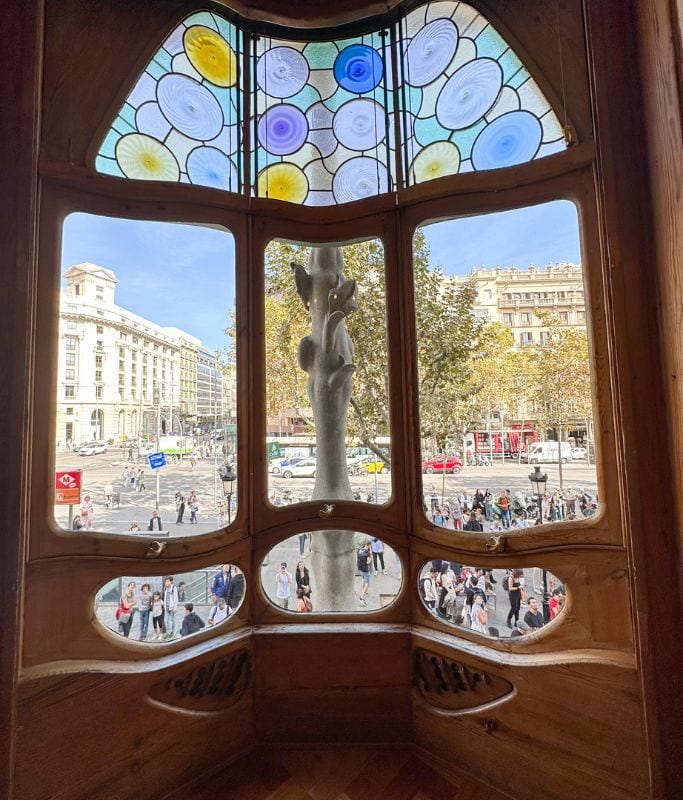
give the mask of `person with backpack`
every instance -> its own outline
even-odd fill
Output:
[[[180,632],[182,637],[190,635],[198,632],[206,626],[203,621],[194,611],[194,606],[191,602],[185,604],[185,615],[182,623]]]
[[[436,582],[437,574],[437,570],[432,566],[430,569],[428,575],[421,579],[420,590],[425,604],[430,611],[435,612],[436,608],[436,604],[438,597],[438,591]]]
[[[370,541],[366,540],[364,544],[359,549],[357,555],[357,569],[361,577],[361,587],[359,597],[359,601],[363,606],[367,605],[366,598],[369,589],[371,565],[372,561],[372,554]]]
[[[224,598],[219,598],[216,604],[210,612],[208,620],[208,624],[212,626],[218,624],[228,618],[229,612],[228,606]]]

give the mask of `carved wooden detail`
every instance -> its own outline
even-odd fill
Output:
[[[252,668],[251,653],[248,649],[241,649],[204,664],[184,674],[173,676],[166,681],[150,688],[149,693],[151,698],[167,705],[197,711],[213,711],[225,709],[236,703],[250,684]]]
[[[413,684],[428,703],[437,707],[452,710],[474,709],[480,706],[484,706],[509,694],[514,690],[513,684],[505,679],[480,669],[473,669],[450,658],[446,658],[429,651],[419,649],[415,652]]]

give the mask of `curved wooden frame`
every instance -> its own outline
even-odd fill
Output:
[[[402,671],[404,642],[462,656],[464,662],[497,664],[518,690],[513,701],[498,709],[502,725],[514,721],[535,698],[534,676],[542,676],[539,692],[563,692],[566,713],[582,712],[581,703],[599,696],[596,713],[605,710],[608,735],[624,746],[614,771],[617,796],[627,762],[633,774],[632,795],[645,798],[646,786],[677,785],[660,760],[675,766],[674,745],[657,743],[658,732],[680,729],[680,720],[670,715],[673,687],[665,685],[677,660],[675,609],[658,610],[656,593],[643,585],[634,603],[635,568],[650,581],[676,575],[676,566],[665,562],[671,548],[663,505],[677,485],[666,456],[677,457],[665,428],[668,420],[677,437],[681,430],[674,385],[665,405],[665,378],[658,359],[660,344],[674,375],[680,353],[657,327],[655,293],[642,265],[652,256],[665,306],[668,335],[679,336],[674,326],[678,280],[663,251],[650,252],[648,236],[667,232],[667,214],[655,223],[644,187],[665,169],[663,160],[652,173],[639,160],[643,127],[648,130],[647,152],[654,157],[672,142],[670,129],[643,126],[630,111],[640,96],[639,69],[655,90],[648,104],[666,106],[665,79],[658,85],[656,57],[643,51],[636,63],[627,50],[632,41],[630,9],[614,0],[585,0],[585,21],[571,29],[575,42],[586,34],[587,62],[580,41],[567,95],[586,103],[569,103],[581,143],[558,155],[500,173],[461,176],[403,190],[398,208],[393,195],[334,210],[299,209],[238,196],[227,202],[223,194],[194,186],[190,202],[185,187],[127,182],[93,174],[85,167],[82,129],[88,119],[101,119],[102,103],[91,86],[85,92],[83,110],[74,116],[77,70],[74,59],[60,65],[67,27],[59,14],[74,15],[77,3],[29,3],[25,21],[12,11],[10,18],[25,60],[7,59],[19,102],[11,118],[12,145],[22,157],[9,177],[19,182],[11,255],[17,267],[9,280],[18,301],[2,322],[20,351],[7,358],[14,384],[10,439],[16,446],[4,470],[9,484],[19,486],[20,501],[5,514],[16,537],[6,537],[4,574],[24,585],[24,594],[9,606],[18,632],[3,633],[3,696],[19,686],[25,706],[18,718],[15,695],[6,706],[14,732],[5,749],[16,747],[24,759],[32,751],[21,730],[37,730],[41,692],[55,690],[55,702],[70,703],[68,689],[55,689],[59,674],[86,675],[98,669],[118,675],[117,693],[153,664],[94,634],[87,613],[66,614],[51,632],[40,620],[48,605],[36,601],[38,586],[63,587],[67,568],[75,573],[75,604],[123,568],[149,571],[142,538],[59,534],[45,522],[48,464],[42,462],[52,423],[43,412],[51,396],[54,342],[45,332],[55,328],[44,309],[54,309],[56,219],[71,210],[227,224],[252,263],[260,263],[263,240],[297,225],[307,241],[321,237],[304,231],[325,228],[328,241],[340,237],[334,230],[363,229],[376,236],[389,229],[396,261],[389,266],[389,240],[383,236],[399,328],[389,336],[390,356],[401,371],[392,375],[391,414],[405,413],[391,434],[403,436],[405,460],[393,473],[395,503],[375,509],[340,509],[345,527],[379,532],[412,566],[398,602],[371,619],[292,624],[280,613],[263,608],[254,591],[261,552],[285,532],[323,527],[313,504],[303,514],[262,508],[259,469],[241,479],[238,518],[228,531],[172,542],[154,569],[180,569],[228,559],[244,566],[249,593],[227,638],[208,635],[195,647],[164,646],[160,667],[189,665],[214,646],[236,648],[248,638],[257,654],[256,717],[279,692],[266,681],[269,649],[275,641],[321,641],[336,654],[335,637],[369,643],[379,632]],[[602,516],[570,528],[566,524],[508,536],[504,555],[484,554],[482,539],[441,533],[426,522],[411,490],[419,458],[418,406],[415,397],[409,255],[413,229],[425,221],[474,210],[489,211],[563,196],[580,202],[589,305],[591,341],[599,401]],[[575,596],[571,612],[547,634],[514,650],[455,636],[422,613],[416,594],[416,563],[435,554],[487,563],[533,562],[565,576]],[[240,290],[245,326],[240,328],[240,459],[252,448],[256,467],[263,423],[262,398],[253,392],[264,381],[252,365],[259,346],[260,274],[246,273]],[[452,757],[452,731],[413,710],[412,737],[418,743],[432,742],[437,757]],[[126,83],[109,53],[85,56],[77,68],[101,78],[105,88]],[[637,17],[638,35],[650,43],[663,38],[655,20],[666,17],[664,3],[654,0]],[[554,53],[534,51],[540,70],[560,94]],[[521,26],[502,2],[473,0],[473,6],[498,10],[520,39]],[[475,715],[456,729],[479,744],[484,733]],[[463,737],[456,753],[478,772],[477,751]],[[143,8],[135,19],[143,41],[153,28],[152,12]],[[590,598],[595,587],[607,609],[601,619],[578,597]],[[562,18],[584,11],[578,0],[559,0]],[[520,0],[519,17],[542,6],[537,0]],[[664,208],[672,206],[663,181],[655,196]],[[587,785],[607,775],[605,765],[585,775]],[[164,11],[189,5],[181,0],[158,0]],[[538,790],[544,766],[526,778]],[[651,435],[639,429],[648,413],[653,416]],[[121,11],[109,4],[102,27]],[[127,32],[112,32],[112,52]],[[508,789],[520,792],[519,778],[513,774]],[[648,777],[644,756],[652,756],[652,775]],[[396,716],[405,723],[403,706],[397,701]],[[649,486],[648,474],[656,474],[660,485]],[[35,234],[39,211],[42,221],[39,240]],[[567,766],[567,747],[557,764]],[[496,753],[506,754],[502,735]],[[677,241],[673,224],[668,241]]]

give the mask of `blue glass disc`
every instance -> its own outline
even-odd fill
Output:
[[[471,157],[474,168],[478,170],[496,169],[526,163],[535,157],[542,140],[542,126],[538,119],[529,111],[513,111],[496,118],[481,131],[474,144]]]
[[[368,92],[378,86],[382,79],[383,73],[383,65],[381,56],[375,49],[367,45],[359,44],[353,44],[343,49],[335,60],[333,69],[335,79],[340,86],[350,92],[361,94]]]

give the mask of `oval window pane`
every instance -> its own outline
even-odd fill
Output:
[[[245,576],[237,565],[225,564],[173,575],[142,577],[124,576],[113,579],[103,586],[96,595],[95,608],[98,621],[124,638],[147,643],[161,643],[187,637],[220,625],[230,618],[244,601],[246,586]]]
[[[497,638],[514,638],[536,633],[558,617],[566,604],[566,590],[560,579],[548,571],[537,567],[511,568],[482,568],[434,558],[425,564],[420,571],[418,590],[424,606],[438,619],[455,627],[470,630],[481,635]]]
[[[284,540],[271,549],[261,567],[261,580],[264,593],[273,604],[290,613],[358,613],[379,610],[391,604],[400,591],[402,584],[402,565],[397,552],[376,537],[363,533],[348,531],[317,531],[301,533]]]
[[[236,365],[231,323],[234,313],[234,237],[224,229],[72,213],[64,222],[57,375],[54,409],[56,414],[54,517],[65,530],[168,536],[206,533],[228,525],[236,512],[236,483],[220,480],[228,465],[233,464],[236,451]]]
[[[414,236],[413,250],[418,351],[422,481],[426,516],[433,524],[449,529],[482,532],[522,529],[543,523],[567,522],[588,518],[596,514],[598,498],[592,382],[587,331],[587,316],[577,212],[573,203],[563,200],[530,207],[439,222],[421,227]],[[454,252],[454,240],[464,245]]]

